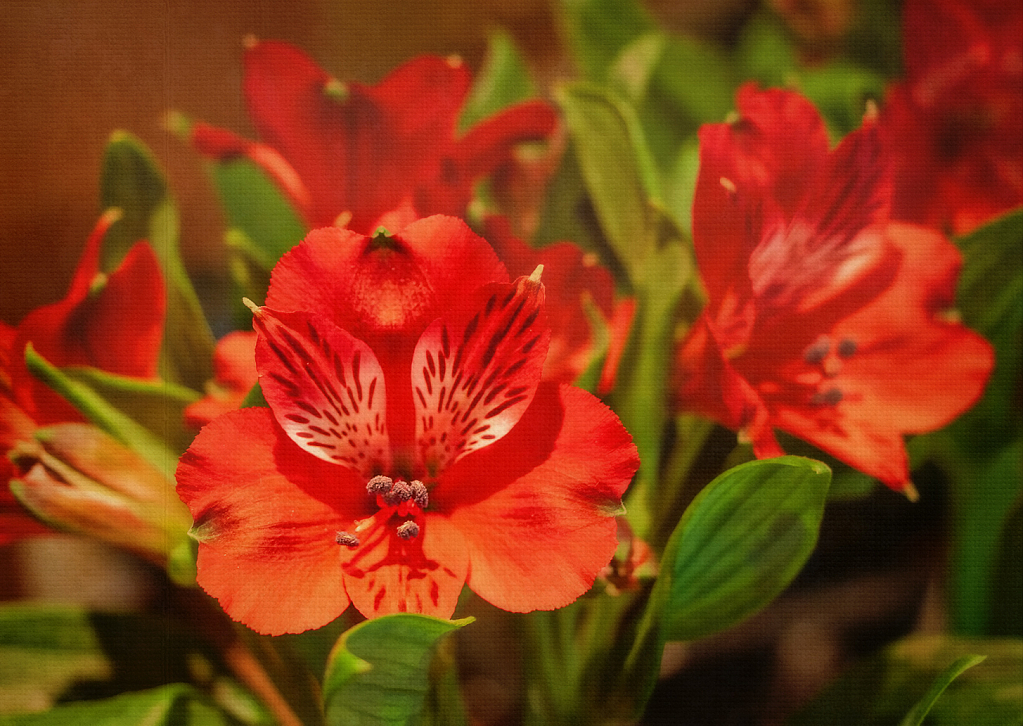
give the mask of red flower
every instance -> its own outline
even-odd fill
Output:
[[[6,485],[15,473],[6,455],[17,442],[30,440],[36,428],[52,423],[84,421],[80,413],[30,373],[25,363],[25,348],[30,343],[39,354],[54,366],[92,366],[112,373],[141,378],[155,378],[162,335],[165,302],[164,285],[158,262],[149,244],[139,243],[131,248],[117,269],[108,274],[100,273],[99,264],[102,241],[108,229],[120,216],[113,209],[102,216],[89,238],[67,294],[63,300],[35,309],[15,328],[0,324],[0,449],[1,513],[17,508]],[[16,533],[5,521],[0,536],[0,542],[9,541]]]
[[[513,611],[556,608],[570,603],[587,589],[615,552],[615,512],[639,461],[629,436],[611,411],[585,391],[540,380],[550,334],[543,314],[544,287],[532,277],[511,282],[490,247],[457,219],[435,216],[408,225],[399,235],[366,237],[335,227],[313,231],[275,267],[265,307],[255,308],[256,363],[269,409],[245,409],[225,414],[206,426],[183,457],[178,470],[178,492],[192,511],[199,546],[198,579],[232,617],[263,633],[295,632],[327,624],[352,604],[367,617],[401,610],[450,617],[464,583],[496,606]]]
[[[198,429],[223,413],[240,408],[248,394],[258,381],[258,375],[255,364],[254,353],[256,334],[250,331],[233,331],[218,341],[213,357],[214,379],[207,383],[205,396],[187,407],[184,412],[186,425]]]
[[[548,289],[545,306],[551,330],[551,342],[544,368],[544,379],[569,383],[575,381],[591,364],[594,353],[594,338],[586,307],[590,304],[609,326],[610,339],[598,389],[602,393],[613,388],[617,366],[627,340],[635,307],[634,298],[616,299],[614,280],[608,270],[601,266],[593,254],[588,254],[571,242],[559,242],[535,249],[513,235],[507,218],[494,216],[487,220],[486,234],[512,275],[527,275],[539,265],[543,265],[545,285]]]
[[[884,125],[888,143],[899,162],[893,217],[965,234],[997,214],[1023,203],[1023,5],[989,0],[907,0],[904,10],[905,81],[891,88],[886,100]]]
[[[193,143],[200,152],[218,159],[244,155],[262,167],[290,197],[311,228],[336,224],[369,234],[382,224],[396,230],[412,219],[436,213],[462,215],[472,195],[472,183],[512,162],[512,149],[519,142],[542,139],[553,132],[557,120],[552,109],[542,101],[521,103],[479,123],[462,136],[456,137],[456,122],[470,83],[470,74],[460,61],[424,55],[403,64],[375,86],[337,82],[297,48],[282,42],[252,42],[245,52],[244,93],[249,113],[264,143],[255,143],[199,122],[193,128]]]
[[[829,153],[825,128],[814,107],[796,94],[779,90],[760,91],[748,84],[738,92],[739,121],[705,126],[700,130],[701,162],[694,204],[694,239],[700,272],[709,297],[706,309],[678,351],[679,404],[745,433],[759,457],[781,454],[772,428],[788,431],[891,486],[911,493],[902,435],[941,428],[979,398],[994,362],[990,345],[949,316],[961,260],[955,246],[929,229],[887,221],[888,187],[880,160],[877,128],[870,120]]]

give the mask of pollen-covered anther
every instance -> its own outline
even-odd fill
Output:
[[[379,475],[370,479],[366,486],[367,492],[373,495],[383,495],[392,490],[393,481],[390,477]]]
[[[359,538],[353,534],[345,531],[338,531],[335,537],[335,541],[337,544],[352,548],[359,546],[360,542]]]
[[[411,500],[420,510],[424,510],[428,507],[429,501],[429,496],[427,487],[420,480],[413,480],[409,485],[411,492]]]
[[[388,506],[397,506],[412,499],[413,495],[412,487],[405,481],[400,480],[394,482],[389,490],[381,495],[384,503]]]
[[[826,335],[821,335],[803,351],[803,361],[810,365],[819,365],[826,359],[832,348],[832,342],[830,337]]]
[[[830,388],[816,392],[811,398],[810,403],[815,406],[835,406],[841,402],[844,396],[842,391],[835,386]]]
[[[398,538],[409,541],[418,537],[420,533],[420,527],[415,521],[409,520],[398,526],[397,531]]]

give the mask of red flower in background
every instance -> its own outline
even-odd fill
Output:
[[[30,440],[38,427],[53,423],[84,421],[80,413],[30,373],[25,363],[25,349],[29,343],[45,360],[58,367],[89,366],[120,375],[150,379],[156,378],[166,301],[163,280],[158,261],[147,243],[133,245],[118,268],[106,275],[99,270],[101,244],[108,229],[120,216],[112,210],[102,216],[89,238],[66,297],[60,301],[32,310],[15,329],[0,323],[0,439],[2,488],[0,492],[0,544],[15,538],[21,530],[16,521],[21,514],[6,485],[16,472],[6,455],[17,442]],[[18,512],[8,524],[7,512]]]
[[[905,81],[891,88],[886,99],[883,127],[893,154],[898,161],[893,218],[922,223],[960,235],[968,232],[995,215],[1023,203],[1023,3],[986,0],[907,0],[904,10]]]
[[[544,288],[536,279],[522,277],[512,283],[491,248],[457,219],[435,216],[410,224],[398,235],[365,237],[336,227],[316,230],[277,263],[265,307],[255,308],[256,363],[269,409],[242,409],[217,418],[200,432],[178,468],[178,492],[192,512],[199,546],[198,580],[232,617],[263,633],[295,632],[320,626],[339,616],[351,602],[366,617],[405,610],[449,618],[464,584],[498,607],[516,612],[561,607],[585,592],[616,550],[616,511],[639,461],[629,436],[611,411],[585,391],[540,380],[550,335],[544,314]]]
[[[258,380],[254,354],[256,334],[250,331],[235,331],[226,335],[217,342],[213,359],[214,379],[206,384],[206,395],[201,399],[187,406],[184,412],[186,425],[197,429],[224,413],[241,407],[245,399]]]
[[[472,196],[472,183],[512,162],[512,148],[520,142],[547,138],[557,125],[554,111],[542,101],[520,103],[479,123],[459,137],[456,132],[457,119],[470,85],[470,74],[460,61],[421,55],[396,69],[376,85],[337,82],[296,47],[280,42],[252,42],[245,52],[244,94],[250,115],[264,143],[251,142],[227,131],[199,123],[193,127],[193,143],[200,152],[219,159],[245,155],[263,168],[286,192],[311,228],[338,224],[363,233],[372,233],[380,224],[397,230],[411,219],[436,213],[462,215]]]
[[[961,259],[954,245],[932,230],[888,221],[889,188],[879,154],[878,128],[869,120],[830,153],[824,125],[813,106],[794,93],[778,90],[761,91],[747,84],[738,92],[739,121],[705,126],[700,130],[700,168],[694,204],[694,243],[701,276],[708,295],[707,308],[678,350],[678,404],[745,433],[759,457],[781,454],[772,429],[777,428],[804,439],[892,487],[912,493],[902,435],[940,428],[972,405],[981,394],[994,362],[989,344],[949,316]]]
[[[593,332],[586,308],[590,304],[608,325],[610,338],[597,390],[603,394],[613,388],[617,366],[626,343],[635,309],[635,300],[631,298],[616,299],[614,279],[608,270],[600,265],[595,255],[587,253],[571,242],[559,242],[536,249],[514,236],[506,217],[495,217],[487,219],[486,236],[512,275],[527,275],[539,265],[543,265],[545,286],[548,290],[545,308],[551,331],[551,342],[544,367],[544,379],[568,383],[576,381],[592,362],[595,353]]]

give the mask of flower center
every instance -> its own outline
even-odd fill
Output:
[[[337,544],[353,549],[366,542],[396,517],[405,520],[397,525],[395,532],[400,539],[407,541],[415,540],[421,532],[423,514],[429,503],[428,487],[419,480],[406,481],[393,479],[386,476],[373,476],[366,485],[367,494],[375,498],[379,511],[373,515],[364,519],[355,521],[351,530],[338,531],[334,539]]]
[[[821,335],[803,351],[803,361],[809,365],[819,369],[820,376],[809,399],[811,405],[817,407],[835,407],[845,398],[842,389],[834,384],[834,380],[840,373],[844,362],[857,352],[857,342],[850,338],[843,338],[837,341],[827,335]]]

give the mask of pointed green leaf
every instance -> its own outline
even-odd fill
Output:
[[[970,654],[962,656],[952,663],[938,674],[928,691],[899,724],[899,726],[920,726],[940,696],[955,679],[966,670],[984,661],[987,656]]]
[[[155,432],[133,417],[131,413],[148,415],[150,424],[159,427],[162,402],[176,401],[177,409],[172,426],[181,425],[181,407],[185,402],[181,389],[168,386],[168,393],[162,395],[148,384],[139,383],[135,392],[125,379],[98,371],[83,369],[62,370],[53,366],[35,351],[30,343],[25,352],[27,366],[32,373],[72,404],[90,421],[138,453],[169,478],[173,479],[179,451],[171,447],[162,436],[169,430]],[[112,392],[118,394],[108,399]],[[118,405],[126,405],[127,411]]]
[[[564,113],[584,181],[602,230],[619,261],[626,267],[634,282],[652,252],[657,241],[657,224],[659,215],[651,201],[659,198],[657,173],[632,109],[597,86],[579,83],[561,88],[557,94],[557,100]]]
[[[634,0],[561,0],[560,5],[562,27],[566,35],[575,60],[586,78],[603,82],[608,68],[622,49],[640,35],[655,28],[655,24],[640,4]]]
[[[915,635],[893,643],[877,654],[854,666],[791,720],[789,726],[888,726],[892,724],[919,722],[906,720],[916,707],[930,703],[925,723],[935,726],[1003,726],[1023,724],[1023,692],[1019,676],[1023,671],[1023,641],[1016,639],[985,640],[960,638],[938,635]],[[977,655],[987,658],[963,672],[962,667]],[[935,701],[933,692],[942,685],[946,686]]]
[[[245,158],[237,158],[226,161],[210,163],[211,176],[218,191],[230,229],[241,231],[250,241],[268,273],[279,258],[304,238],[306,229],[301,217],[281,191],[256,164]]]
[[[401,726],[414,723],[422,711],[429,686],[429,669],[434,648],[441,637],[472,622],[472,618],[450,621],[412,614],[396,614],[364,622],[348,630],[340,639],[331,654],[324,682],[324,700],[328,723],[334,726]]]
[[[462,133],[480,121],[512,104],[534,97],[536,93],[527,66],[509,33],[500,29],[489,36],[487,53],[480,71],[475,75],[472,87],[461,110],[458,127]]]
[[[832,472],[823,464],[813,460],[787,456],[743,464],[721,474],[698,495],[683,515],[664,552],[661,572],[651,598],[651,607],[663,607],[663,630],[666,640],[693,640],[732,626],[769,604],[799,573],[816,543]]]
[[[997,350],[995,368],[982,401],[953,427],[955,434],[969,449],[979,452],[990,452],[1018,437],[1023,430],[1023,416],[1017,403],[1020,379],[1023,375],[1023,264],[1023,210],[1017,210],[1001,217],[957,240],[964,257],[964,267],[960,276],[957,297],[964,323],[989,339]]]
[[[168,304],[161,359],[161,371],[165,379],[200,390],[212,376],[212,356],[214,341],[197,296],[182,262],[178,245],[178,219],[176,207],[169,194],[165,180],[151,153],[140,140],[121,130],[112,135],[106,148],[102,168],[100,197],[103,208],[118,207],[124,214],[103,242],[103,269],[109,271],[120,261],[132,244],[139,240],[149,240],[160,262],[167,285]]]

